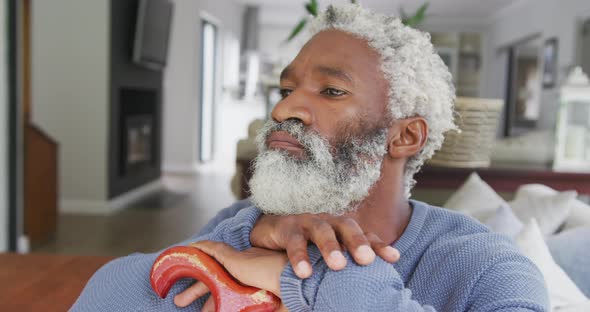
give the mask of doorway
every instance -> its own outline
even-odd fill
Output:
[[[212,160],[214,156],[214,126],[216,103],[216,69],[217,55],[218,27],[207,20],[203,20],[201,30],[201,57],[200,96],[200,141],[199,158],[201,162],[208,162]]]

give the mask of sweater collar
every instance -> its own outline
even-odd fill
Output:
[[[412,212],[409,223],[405,230],[401,236],[392,246],[398,250],[402,255],[408,250],[418,237],[424,225],[425,220],[429,210],[429,206],[425,203],[413,200],[410,200],[409,202],[412,208]]]

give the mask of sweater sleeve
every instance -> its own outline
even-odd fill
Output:
[[[331,271],[322,259],[316,246],[310,246],[309,250],[310,260],[313,264],[313,274],[309,279],[299,280],[289,264],[285,269],[281,277],[281,293],[282,301],[291,312],[316,311],[411,311],[436,311],[431,307],[422,305],[411,298],[411,291],[404,287],[402,279],[393,266],[378,257],[373,264],[366,266],[357,265],[348,254],[344,254],[348,259],[346,268],[340,271]]]
[[[137,253],[111,261],[97,271],[89,281],[70,311],[165,311],[199,311],[205,302],[206,297],[201,298],[186,308],[181,309],[176,307],[173,302],[174,296],[189,287],[194,281],[190,279],[184,279],[179,281],[173,286],[165,299],[158,298],[151,288],[149,277],[152,265],[160,252],[148,254]],[[182,242],[175,245],[185,245],[193,242],[205,240],[222,241],[239,250],[244,250],[251,247],[249,239],[249,234],[253,226],[260,215],[260,211],[255,206],[239,210],[236,215],[220,222],[214,229],[207,233]]]
[[[348,260],[346,268],[340,271],[331,271],[322,259],[317,247],[311,245],[308,250],[313,268],[313,274],[309,279],[301,280],[295,275],[292,267],[288,264],[281,276],[281,299],[290,312],[325,311],[435,311],[434,307],[413,300],[411,290],[405,287],[401,278],[394,266],[378,258],[370,266],[358,266],[349,255],[345,254]],[[465,302],[464,311],[511,312],[541,312],[548,311],[547,296],[542,276],[532,262],[517,253],[503,253],[501,258],[492,259],[489,266],[476,276],[471,287],[465,287],[462,295],[468,300],[456,299]]]
[[[511,255],[504,255],[501,259],[497,259],[485,272],[479,279],[472,290],[468,304],[469,308],[468,311],[504,311],[508,312],[525,311],[531,312],[532,311],[540,312],[549,311],[549,307],[548,296],[543,277],[541,273],[535,265],[523,256],[515,253]],[[499,288],[497,285],[503,285]]]

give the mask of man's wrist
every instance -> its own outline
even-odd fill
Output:
[[[250,233],[250,243],[252,247],[261,247],[258,238],[260,234],[259,234],[262,229],[260,228],[264,227],[263,223],[260,222],[262,221],[265,216],[263,213],[258,219],[255,224],[254,224]]]
[[[271,219],[275,216],[264,215],[266,214],[261,214],[258,219],[254,225],[250,234],[250,243],[253,247],[257,247],[269,249],[274,250],[279,250],[281,249],[273,238],[274,232]]]
[[[281,295],[281,279],[284,269],[287,267],[288,263],[288,258],[286,254],[285,253],[282,257],[283,262],[281,267],[279,268],[281,269],[276,272],[274,272],[273,277],[274,279],[272,284],[273,288],[269,290],[271,292],[277,296],[277,297],[282,298]]]

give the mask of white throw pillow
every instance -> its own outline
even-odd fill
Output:
[[[568,217],[566,218],[563,230],[571,229],[576,227],[583,226],[590,226],[590,205],[586,204],[576,198],[571,204],[571,210]],[[558,191],[551,188],[547,186],[539,184],[530,184],[521,186],[519,190],[520,192],[533,193],[541,195],[555,195],[559,193]]]
[[[534,218],[527,223],[522,231],[516,238],[516,242],[523,254],[529,258],[539,269],[543,275],[548,290],[550,303],[552,311],[559,311],[559,309],[568,308],[575,306],[585,306],[589,301],[575,284],[559,266],[555,263],[545,242],[539,226]]]
[[[583,303],[572,305],[566,307],[555,309],[555,312],[585,312],[590,311],[590,300],[584,303]]]
[[[464,183],[448,200],[443,206],[443,207],[461,212],[473,217],[482,222],[493,216],[499,206],[506,203],[491,187],[480,178],[478,174],[474,172],[469,177]]]
[[[571,229],[576,227],[585,226],[590,227],[590,205],[586,204],[581,201],[576,199],[573,202],[571,206],[571,210],[569,215],[565,222],[564,230]]]
[[[536,219],[544,236],[554,234],[565,221],[570,214],[571,206],[577,195],[576,191],[556,192],[553,194],[549,194],[547,189],[551,189],[546,186],[538,184],[530,184],[522,186],[518,189],[514,200],[509,203],[517,217],[525,224],[532,218]]]
[[[522,222],[515,215],[509,205],[505,203],[501,205],[497,210],[494,215],[487,219],[484,223],[487,226],[494,232],[506,235],[512,238],[519,234],[524,226]]]

